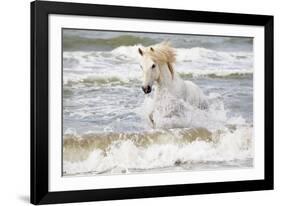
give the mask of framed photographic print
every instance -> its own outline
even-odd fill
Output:
[[[154,197],[232,192],[273,189],[273,16],[130,7],[56,2],[35,1],[31,3],[31,204],[42,204]]]

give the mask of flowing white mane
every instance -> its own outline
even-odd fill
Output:
[[[173,78],[174,74],[174,69],[173,64],[176,60],[176,54],[174,48],[172,48],[169,42],[164,42],[157,44],[144,48],[144,54],[149,56],[152,60],[161,65],[166,64],[167,64],[168,67],[172,75]]]
[[[171,47],[169,42],[161,42],[163,43],[156,44],[145,48],[145,54],[149,55],[153,60],[154,61],[160,64],[168,63],[174,63],[176,59],[175,56],[176,56],[175,51],[172,47]]]

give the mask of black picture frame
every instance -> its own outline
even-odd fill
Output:
[[[274,185],[273,170],[273,102],[273,16],[244,14],[209,12],[165,9],[129,7],[123,6],[115,6],[57,2],[35,1],[31,3],[31,169],[31,192],[31,203],[36,204],[65,203],[71,202],[92,201],[124,199],[155,197],[187,195],[250,191],[259,190],[272,190]],[[48,14],[74,15],[144,19],[178,21],[197,22],[226,24],[249,25],[263,26],[265,29],[265,48],[264,52],[265,62],[264,66],[265,72],[265,113],[264,156],[265,162],[264,175],[264,179],[258,180],[221,182],[211,183],[190,184],[155,186],[85,190],[53,192],[49,192],[48,187],[48,168],[49,152],[48,144],[49,98],[48,89],[49,85],[48,68]]]

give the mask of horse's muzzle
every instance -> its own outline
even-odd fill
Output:
[[[151,86],[148,85],[147,87],[142,86],[142,89],[145,94],[147,94],[151,92]]]

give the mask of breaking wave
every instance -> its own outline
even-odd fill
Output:
[[[116,134],[112,133],[106,134],[89,134],[82,136],[69,135],[65,137],[63,153],[64,157],[63,169],[65,175],[75,174],[79,175],[88,174],[108,174],[129,173],[133,171],[144,170],[148,171],[157,168],[163,169],[173,167],[184,168],[201,163],[212,162],[212,165],[227,163],[231,164],[234,162],[240,166],[238,161],[248,160],[252,159],[252,151],[251,147],[252,137],[252,129],[246,127],[230,132],[223,132],[211,133],[207,130],[202,128],[192,129],[173,129],[143,133],[125,134]]]
[[[139,68],[139,55],[137,52],[137,48],[142,45],[137,45],[135,46],[121,46],[111,51],[83,52],[64,52],[64,79],[64,84],[75,84],[79,83],[94,84],[98,85],[103,84],[124,84],[130,82],[135,82],[139,83],[141,80],[141,71]],[[183,79],[196,78],[232,78],[236,79],[251,78],[253,74],[252,63],[253,58],[251,53],[247,52],[221,52],[200,48],[192,48],[190,49],[177,49],[177,61],[175,67],[177,71]]]
[[[64,78],[64,85],[68,85],[69,86],[77,84],[91,85],[94,86],[105,85],[112,86],[117,85],[140,84],[141,82],[141,76],[137,77],[134,75],[125,77],[119,74],[97,74],[85,73],[87,74],[79,75],[69,75],[65,77]],[[184,80],[188,80],[192,78],[196,78],[223,79],[249,79],[253,78],[253,73],[250,71],[212,71],[208,70],[202,71],[196,71],[196,70],[192,72],[180,73],[179,72],[180,77],[184,79]]]
[[[222,100],[218,94],[210,94],[208,98],[210,103],[209,110],[201,110],[193,108],[187,108],[186,103],[179,103],[180,109],[180,115],[176,115],[172,117],[167,116],[170,112],[175,110],[175,105],[171,96],[160,95],[164,98],[157,103],[162,107],[158,110],[154,111],[156,124],[158,129],[152,129],[148,125],[144,131],[114,133],[116,132],[95,132],[89,131],[83,134],[78,134],[74,131],[69,130],[64,133],[64,147],[63,151],[64,159],[63,167],[65,175],[112,174],[148,171],[159,168],[163,170],[176,166],[178,170],[185,169],[204,169],[203,165],[206,165],[205,169],[211,169],[210,165],[205,163],[212,162],[212,166],[218,164],[218,169],[223,164],[230,167],[247,167],[252,166],[252,143],[253,139],[252,134],[253,129],[252,125],[247,123],[241,116],[232,117],[228,117]],[[138,115],[143,117],[145,125],[145,119],[155,103],[151,97],[147,97],[142,105],[137,110]]]
[[[108,47],[109,49],[123,45],[127,46],[132,45],[139,44],[148,45],[156,43],[156,41],[148,37],[141,37],[130,35],[120,35],[122,36],[118,36],[110,38],[104,39],[106,38],[87,38],[79,36],[64,36],[63,41],[64,50],[85,50],[93,48],[98,48],[102,46],[102,48]]]
[[[92,39],[78,38],[76,42],[71,37],[64,39],[64,45],[67,49],[63,53],[63,87],[64,95],[70,98],[64,98],[64,122],[67,127],[64,132],[63,159],[63,175],[112,174],[158,171],[187,170],[234,167],[239,168],[253,166],[253,154],[252,150],[253,134],[253,126],[251,121],[247,121],[234,110],[230,111],[225,108],[225,102],[222,95],[236,95],[236,91],[219,89],[221,84],[215,85],[216,89],[205,88],[208,92],[209,109],[199,110],[171,96],[163,94],[161,99],[155,103],[150,95],[144,97],[140,89],[142,71],[139,67],[139,55],[136,48],[143,46],[153,44],[153,40],[148,37],[117,36],[109,39]],[[214,83],[213,79],[234,79],[238,84],[238,90],[242,79],[251,82],[253,77],[253,53],[245,51],[221,51],[200,47],[176,48],[177,58],[175,68],[178,74],[185,80],[203,78],[206,85]],[[160,108],[155,114],[156,129],[152,129],[146,119],[152,108]],[[104,50],[78,50],[74,48],[89,47],[102,45]],[[234,106],[240,107],[242,101],[236,101]],[[170,117],[169,113],[177,111],[178,115]],[[77,132],[71,126],[84,128]],[[228,86],[223,85],[226,89],[233,86],[231,81]],[[252,115],[251,108],[248,115]],[[251,100],[245,99],[245,103]],[[245,84],[243,88],[248,88]]]
[[[126,34],[121,32],[91,31],[82,30],[78,31],[63,30],[63,49],[70,51],[81,51],[102,50],[111,50],[116,48],[120,46],[131,46],[139,44],[146,46],[150,45],[167,40],[171,41],[174,47],[181,47],[188,48],[199,47],[211,49],[224,50],[252,50],[253,38],[218,37],[214,36],[211,37],[205,36],[171,34],[135,33],[126,32]]]

